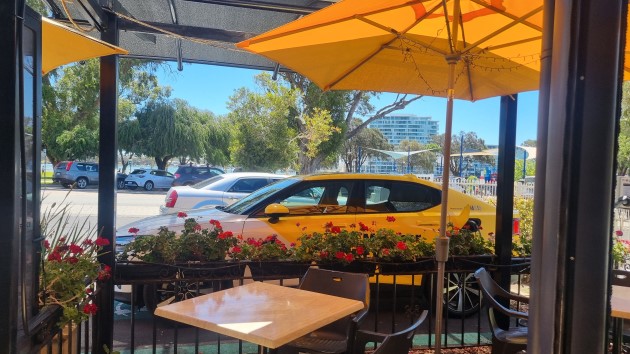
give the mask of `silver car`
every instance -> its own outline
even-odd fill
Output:
[[[59,183],[67,188],[76,183],[76,187],[79,189],[84,189],[90,184],[98,184],[99,180],[99,168],[98,163],[94,163],[71,161],[62,161],[55,166],[53,177],[53,183]]]
[[[156,188],[162,189],[166,189],[170,188],[175,176],[171,173],[163,170],[149,169],[136,169],[128,175],[125,181],[126,188],[133,190],[139,187],[141,187],[148,191],[150,191]]]
[[[160,206],[160,213],[164,215],[176,212],[206,207],[221,205],[229,205],[256,190],[278,180],[285,178],[286,176],[267,173],[253,172],[239,172],[235,173],[220,174],[198,183],[191,186],[174,186],[167,192],[164,204]]]

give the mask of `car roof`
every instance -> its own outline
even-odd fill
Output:
[[[435,184],[411,174],[398,175],[384,174],[358,173],[316,173],[318,174],[303,175],[292,177],[293,178],[304,180],[325,180],[348,179],[360,179],[369,180],[376,179],[381,180],[404,181],[427,184],[430,185],[435,185]]]
[[[259,172],[233,172],[231,173],[226,173],[221,175],[222,177],[227,178],[234,177],[232,178],[247,177],[289,177],[286,175],[282,175],[269,173]]]

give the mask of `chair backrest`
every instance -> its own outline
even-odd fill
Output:
[[[483,268],[479,268],[474,274],[477,282],[483,294],[485,300],[488,304],[490,306],[496,310],[508,316],[526,319],[528,318],[527,313],[516,311],[502,305],[497,299],[498,297],[510,300],[514,300],[523,303],[527,303],[530,301],[527,297],[509,292],[500,287],[491,277],[489,273]]]
[[[612,285],[630,287],[630,272],[618,269],[613,269],[612,272],[612,277],[611,281]]]
[[[373,354],[407,354],[411,348],[414,335],[419,326],[423,323],[427,316],[429,310],[424,310],[416,321],[409,327],[401,331],[387,335],[381,345],[375,350]]]
[[[313,268],[309,268],[301,282],[299,288],[305,290],[362,301],[366,310],[369,306],[369,278],[367,274],[342,272]],[[322,328],[322,330],[333,331],[343,333],[347,331],[350,325],[351,317],[346,317],[330,324]]]

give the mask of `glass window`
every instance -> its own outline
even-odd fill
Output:
[[[318,181],[305,184],[302,188],[298,189],[289,196],[277,202],[288,207],[291,215],[305,215],[329,213],[332,214],[344,214],[348,212],[347,204],[352,191],[353,181]]]
[[[250,193],[268,184],[267,179],[265,178],[251,178],[247,179],[241,179],[236,182],[228,191],[229,192],[246,193]]]
[[[365,207],[365,212],[415,212],[424,210],[440,204],[441,200],[441,191],[435,188],[416,183],[393,181],[367,181],[365,188],[365,196],[366,200]]]

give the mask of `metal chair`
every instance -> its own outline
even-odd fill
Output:
[[[363,354],[365,350],[366,345],[373,342],[377,343],[381,343],[373,353],[374,354],[407,354],[412,346],[413,338],[418,327],[423,323],[427,316],[429,310],[424,310],[416,321],[409,327],[399,332],[388,334],[362,330],[357,331],[354,347],[354,354]]]
[[[510,354],[517,353],[527,348],[527,327],[523,326],[515,327],[511,327],[507,329],[503,329],[498,326],[495,316],[495,310],[511,318],[516,318],[524,320],[528,320],[528,314],[503,306],[496,298],[500,298],[517,301],[519,303],[529,303],[529,298],[518,294],[512,293],[503,289],[492,279],[490,275],[483,267],[476,271],[474,275],[479,286],[483,294],[484,299],[488,306],[488,317],[492,333],[492,354]]]
[[[625,321],[621,318],[614,317],[613,320],[612,332],[613,334],[613,345],[612,352],[613,354],[622,353],[624,350],[624,342],[628,342],[630,335],[623,332],[624,322]],[[611,276],[611,284],[617,286],[630,287],[630,272],[619,269],[613,269]]]
[[[364,309],[352,315],[334,322],[295,340],[278,349],[279,354],[307,353],[320,354],[330,354],[353,353],[354,338],[361,321],[366,317],[369,307],[369,278],[367,274],[341,272],[314,268],[310,268],[302,279],[299,289],[306,290],[362,301],[365,305]],[[322,304],[322,311],[325,311],[325,304]]]

